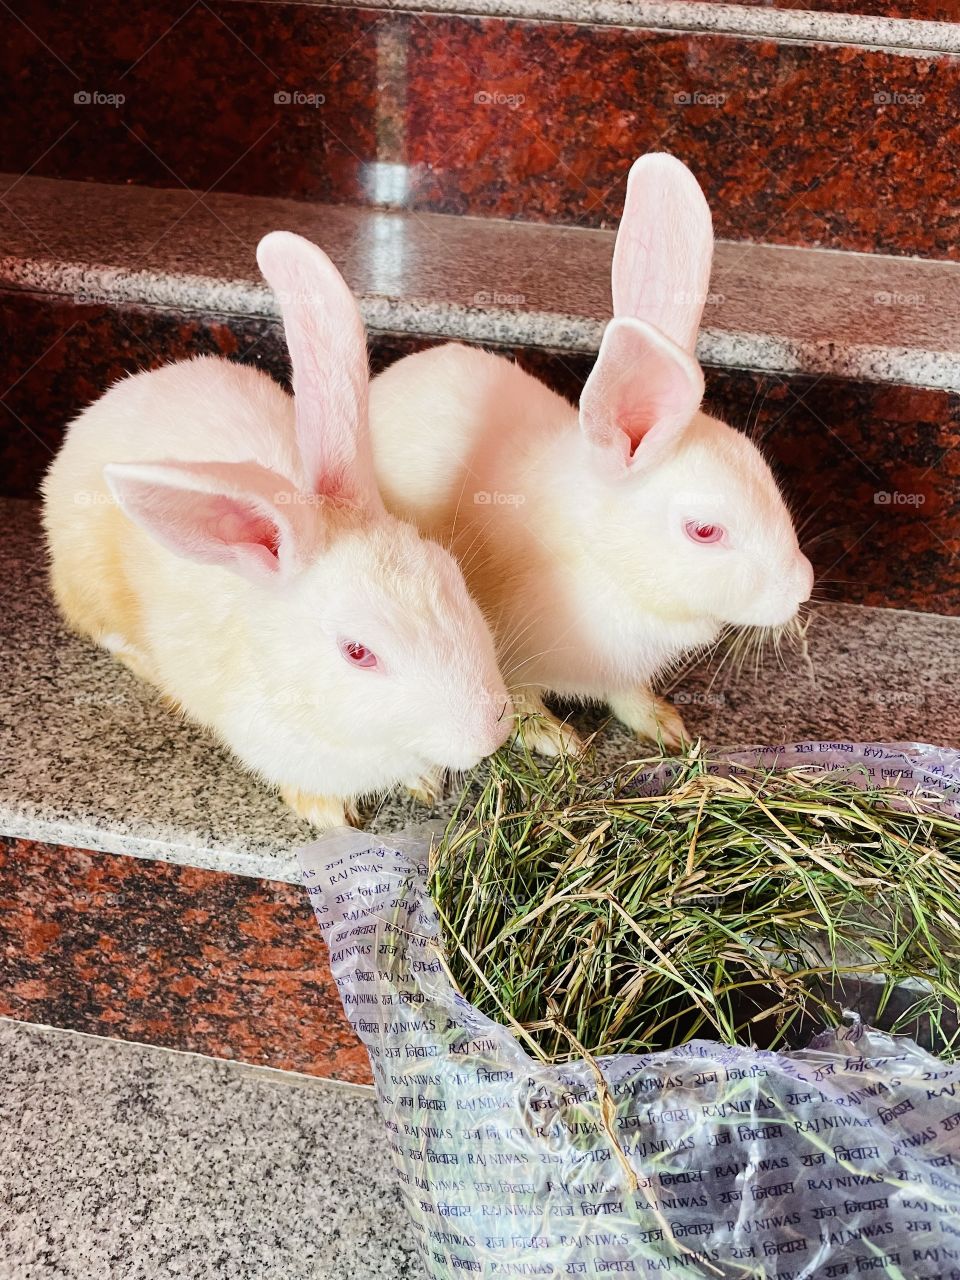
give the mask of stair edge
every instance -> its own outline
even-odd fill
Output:
[[[245,217],[252,244],[264,230],[286,225],[315,236],[329,223],[327,246],[358,294],[364,319],[372,332],[595,354],[609,314],[609,268],[614,232],[531,223],[312,204],[250,196],[206,195],[198,202],[190,192],[25,178],[13,182],[21,191],[10,211],[7,251],[0,256],[0,288],[71,299],[78,304],[131,305],[205,314],[280,319],[275,300],[257,273],[252,246],[248,261],[231,246],[210,251],[210,227],[196,224],[196,253],[189,252],[190,223],[184,220],[176,254],[155,244],[147,254],[122,244],[111,263],[103,245],[90,251],[71,229],[58,242],[43,222],[45,201],[83,213],[94,226],[105,202],[127,201],[131,228],[154,221],[149,236],[170,211],[199,204],[199,217]],[[960,392],[960,264],[947,261],[718,240],[715,268],[697,352],[706,365],[792,375],[829,375],[869,382]],[[447,287],[448,270],[461,260],[468,240],[471,257],[458,293]],[[386,232],[402,246],[377,263],[374,247]],[[37,254],[32,211],[44,234],[58,246]],[[549,273],[551,259],[571,266],[562,284]],[[152,251],[154,266],[141,266]]]
[[[960,52],[960,25],[938,20],[827,12],[799,8],[785,9],[698,0],[365,0],[363,8],[393,12],[420,12],[521,21],[534,21],[741,36],[789,42],[843,44],[913,56]],[[351,0],[298,0],[313,7],[356,7]]]

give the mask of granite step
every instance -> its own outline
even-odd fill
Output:
[[[205,350],[259,363],[283,379],[287,361],[275,304],[255,266],[255,244],[264,231],[284,226],[312,237],[328,250],[358,294],[370,330],[374,368],[429,342],[452,338],[503,348],[568,396],[577,397],[610,313],[609,270],[613,231],[339,206],[316,206],[288,200],[26,178],[7,177],[0,212],[0,339],[7,354],[0,408],[1,492],[32,495],[68,419],[123,373]],[[960,264],[720,240],[699,350],[708,368],[708,407],[761,438],[800,516],[815,520],[812,554],[824,591],[851,602],[960,613],[960,449]]]
[[[314,835],[199,729],[181,721],[124,668],[62,628],[47,591],[35,502],[1,501],[0,581],[4,583],[0,644],[0,1016],[357,1083],[371,1080],[366,1056],[343,1015],[319,935],[291,852]],[[806,652],[784,654],[784,667],[737,674],[706,661],[682,674],[671,691],[690,728],[715,745],[817,740],[922,741],[960,748],[960,619],[835,604],[814,609]],[[396,795],[364,813],[367,824],[384,834],[451,814],[452,797],[430,811]],[[601,735],[600,762],[612,766],[635,755],[635,743],[612,725]],[[579,711],[574,719],[585,732],[601,726],[600,712]]]
[[[212,1280],[420,1280],[423,1274],[383,1139],[382,1121],[371,1090],[319,1082],[301,1076],[0,1020],[0,1276],[7,1280]]]
[[[957,259],[952,154],[960,138],[960,41],[948,0],[824,0],[812,17],[802,8],[638,0],[456,0],[379,0],[373,6],[288,0],[214,0],[184,8],[181,0],[106,0],[83,14],[54,0],[11,0],[0,72],[0,167],[54,177],[192,188],[602,227],[614,225],[620,214],[627,160],[652,148],[670,147],[700,178],[723,238]]]
[[[890,48],[913,48],[931,51],[960,51],[959,15],[953,0],[738,0],[734,4],[723,0],[417,0],[416,11],[559,22],[572,22],[681,31],[710,31],[770,38],[789,38]],[[364,0],[366,9],[396,10],[412,7],[404,0]],[[332,6],[352,7],[351,0],[314,0]]]

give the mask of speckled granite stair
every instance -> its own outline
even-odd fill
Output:
[[[0,1021],[0,1276],[5,1280],[271,1280],[420,1280],[423,1275],[382,1138],[382,1124],[372,1092],[157,1049]]]
[[[626,27],[662,28],[674,31],[709,31],[774,38],[792,38],[890,48],[913,48],[931,51],[960,51],[960,32],[955,5],[949,0],[740,0],[739,4],[719,0],[416,0],[416,9],[422,12],[466,14],[558,22],[566,21]],[[408,0],[364,0],[366,9],[402,10],[410,7]],[[316,2],[351,7],[352,0],[316,0]]]
[[[367,325],[375,333],[448,338],[594,355],[610,313],[610,264],[615,232],[555,225],[307,204],[289,200],[0,176],[0,287],[62,297],[90,307],[112,303],[154,307],[178,314],[205,313],[274,320],[279,311],[255,264],[254,249],[261,234],[281,226],[315,239],[332,256],[359,297]],[[699,343],[699,357],[710,366],[785,374],[812,373],[960,392],[960,264],[937,261],[720,240]]]
[[[452,338],[500,346],[569,396],[576,396],[591,364],[608,311],[612,231],[432,214],[317,205],[258,197],[55,181],[31,176],[8,179],[0,207],[0,378],[0,491],[31,495],[69,417],[124,372],[205,350],[260,363],[282,378],[287,362],[274,302],[256,271],[254,252],[259,235],[280,225],[300,231],[324,244],[358,293],[371,331],[374,367],[429,342]],[[960,484],[960,263],[726,242],[719,246],[700,350],[708,366],[708,407],[760,436],[801,516],[817,511],[815,566],[836,599],[960,614]]]

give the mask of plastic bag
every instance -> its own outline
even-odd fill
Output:
[[[425,890],[425,843],[343,830],[301,851],[302,869],[348,1018],[368,1050],[397,1173],[428,1273],[434,1277],[623,1275],[755,1277],[776,1280],[874,1275],[906,1280],[960,1280],[960,1065],[944,1065],[910,1040],[855,1025],[821,1034],[807,1050],[783,1053],[734,1048],[698,1040],[669,1052],[547,1067],[528,1056],[512,1033],[465,1002],[449,981],[439,947],[436,916]],[[805,743],[724,753],[730,764],[862,766],[874,781],[937,790],[960,813],[960,753],[921,746]],[[662,775],[650,774],[642,785],[662,786]]]

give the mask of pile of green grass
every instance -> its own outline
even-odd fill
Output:
[[[466,797],[431,856],[430,889],[439,911],[447,965],[462,994],[485,1013],[511,1027],[533,1054],[546,1061],[671,1048],[696,1036],[779,1048],[806,1043],[812,1032],[841,1021],[846,991],[866,976],[884,975],[877,1019],[893,1031],[926,1032],[943,1058],[960,1054],[955,1015],[960,998],[960,825],[933,798],[870,787],[865,790],[838,773],[744,771],[722,778],[697,746],[676,764],[677,774],[661,796],[637,795],[637,775],[662,761],[642,760],[606,777],[591,776],[584,761],[562,760],[547,766],[524,754],[500,752],[480,793]],[[892,1017],[893,990],[910,978],[908,1006]]]

